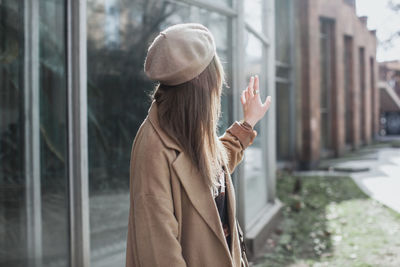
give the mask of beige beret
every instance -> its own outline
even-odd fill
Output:
[[[188,23],[184,24],[179,24],[169,27],[160,33],[149,47],[145,63],[145,73],[151,79],[166,85],[177,85],[191,80],[203,72],[210,63],[216,52],[216,46],[211,32],[204,25],[193,23]]]

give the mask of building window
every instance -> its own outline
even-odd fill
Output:
[[[345,100],[345,109],[344,113],[345,119],[345,140],[346,144],[350,146],[353,141],[353,123],[354,117],[353,106],[353,90],[354,92],[353,83],[353,74],[354,76],[353,69],[354,69],[353,64],[353,38],[350,36],[344,36],[344,56],[343,60],[344,66],[343,71],[344,69],[344,78]]]
[[[262,14],[264,5],[263,2],[265,1],[261,0],[252,0],[250,1],[244,1],[244,7],[245,13],[244,11],[245,17],[246,23],[247,23],[255,30],[260,33],[262,33],[264,28],[263,25],[263,18]]]
[[[24,168],[24,150],[25,146],[24,141],[24,109],[23,94],[24,86],[23,82],[24,56],[23,57],[24,45],[23,38],[24,34],[23,13],[23,4],[15,1],[1,1],[0,6],[0,49],[2,57],[0,59],[0,82],[1,86],[0,109],[0,217],[0,250],[2,254],[0,258],[0,265],[4,266],[19,265],[21,266],[26,265],[28,253],[26,246],[27,237],[26,204],[26,182]]]
[[[69,266],[69,216],[68,212],[67,143],[66,55],[65,38],[65,10],[64,1],[24,1],[2,0],[0,6],[0,127],[0,266],[29,266],[35,261],[35,266]]]
[[[90,0],[86,1],[62,0],[31,1],[0,0],[0,231],[0,266],[69,266],[73,265],[110,266],[124,266],[127,225],[129,212],[129,170],[130,152],[134,136],[147,114],[150,103],[149,93],[154,89],[155,83],[147,79],[142,68],[149,44],[161,30],[173,24],[185,22],[198,22],[207,26],[214,35],[218,52],[227,75],[229,87],[224,89],[222,100],[222,116],[219,127],[221,135],[234,120],[241,119],[240,93],[246,86],[244,80],[255,74],[260,74],[263,100],[267,94],[274,98],[273,51],[275,46],[273,30],[273,0],[235,1],[234,8],[231,0],[217,0],[213,1],[159,0],[150,1]],[[255,127],[259,134],[251,148],[246,151],[244,162],[233,175],[238,202],[237,216],[247,233],[255,225],[264,227],[263,216],[274,203],[275,155],[275,110],[271,109],[266,117]],[[250,14],[243,22],[244,12]],[[260,232],[254,238],[265,234]],[[268,152],[267,145],[273,147]]]
[[[375,93],[376,95],[375,80],[375,61],[373,57],[370,57],[370,89],[371,109],[371,136],[373,139],[375,135],[376,121],[376,117],[375,119],[376,113],[375,109],[376,105],[376,100]]]
[[[267,203],[267,181],[263,162],[264,156],[264,152],[262,148],[262,141],[265,135],[265,134],[261,128],[261,122],[255,125],[255,129],[259,134],[252,145],[245,150],[245,157],[244,161],[245,169],[245,217],[246,225],[251,224],[254,219],[265,206]],[[263,66],[264,50],[262,42],[253,35],[253,34],[246,32],[247,40],[245,47],[246,47],[245,52],[245,71],[246,81],[249,81],[251,75],[257,74],[261,74],[263,70]],[[264,90],[260,91],[261,99],[265,99],[266,91],[265,93],[265,84],[262,83],[264,77],[260,77],[261,82],[260,87]]]
[[[332,109],[334,78],[334,61],[335,57],[334,34],[334,21],[329,19],[322,18],[320,21],[320,70],[321,74],[320,79],[321,83],[320,88],[320,109],[321,149],[323,156],[330,150],[332,149]]]
[[[278,160],[289,160],[294,157],[295,135],[294,137],[295,129],[295,99],[293,87],[293,73],[292,44],[294,44],[292,30],[293,25],[291,10],[292,0],[275,0],[275,9],[276,13],[275,20],[276,30],[275,34],[276,62],[276,96],[277,106],[276,120],[277,134],[277,154]]]
[[[366,112],[365,107],[366,91],[365,86],[366,88],[365,79],[365,48],[363,47],[359,47],[359,87],[360,91],[359,104],[359,118],[360,140],[361,145],[365,142],[366,138],[365,134],[366,116],[365,112]]]
[[[146,115],[151,102],[148,95],[154,88],[155,84],[145,76],[143,66],[148,46],[160,31],[171,25],[186,22],[198,22],[207,26],[214,35],[218,53],[222,61],[229,81],[231,66],[225,62],[231,62],[230,55],[231,40],[229,41],[228,28],[230,20],[225,16],[215,12],[183,3],[172,3],[168,1],[115,1],[113,9],[120,10],[120,43],[118,47],[98,46],[101,41],[98,37],[108,38],[104,28],[103,15],[98,12],[103,0],[91,0],[88,6],[88,25],[91,25],[88,35],[88,124],[90,211],[91,249],[91,266],[104,266],[104,262],[108,262],[107,266],[123,266],[125,258],[126,233],[129,211],[129,168],[130,154],[133,138]],[[220,130],[224,132],[232,120],[232,89],[225,87],[222,102],[222,115]],[[141,16],[141,19],[131,20],[132,16]]]

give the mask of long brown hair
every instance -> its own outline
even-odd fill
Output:
[[[185,83],[174,86],[170,86],[158,84],[153,92],[152,97],[158,105],[158,113],[160,125],[166,133],[178,143],[210,186],[215,189],[218,183],[218,176],[223,165],[227,166],[228,160],[227,154],[225,148],[219,139],[217,133],[218,122],[221,114],[221,100],[222,88],[225,82],[225,75],[220,60],[216,54],[208,66],[199,76]]]

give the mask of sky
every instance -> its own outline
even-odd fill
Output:
[[[377,29],[377,36],[379,41],[385,40],[395,32],[400,30],[400,13],[396,13],[389,9],[388,6],[389,0],[356,0],[357,10],[357,16],[368,16],[368,28],[371,30]],[[397,38],[395,42],[389,47],[385,48],[381,45],[378,47],[377,58],[379,62],[391,60],[400,60],[400,38]],[[400,0],[392,0],[396,3],[400,3]]]

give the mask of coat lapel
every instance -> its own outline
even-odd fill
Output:
[[[182,150],[179,145],[170,138],[160,127],[158,117],[157,105],[155,101],[153,101],[150,108],[148,117],[151,123],[159,135],[163,143],[168,147],[179,151],[179,154],[172,164],[172,167],[181,182],[188,197],[194,207],[216,236],[221,243],[225,248],[228,256],[230,254],[223,231],[216,206],[210,190],[198,171],[193,165],[190,159]],[[231,248],[234,253],[239,250],[234,248],[238,246],[236,237],[237,231],[235,221],[235,198],[233,186],[229,172],[226,172],[227,176],[228,204],[228,215],[232,238]],[[237,262],[236,255],[232,255],[234,263]]]
[[[174,170],[179,178],[192,204],[201,216],[221,242],[229,253],[222,227],[220,221],[218,212],[213,198],[212,197],[211,192],[204,180],[204,179],[193,165],[189,158],[185,155],[182,151],[172,165]]]

